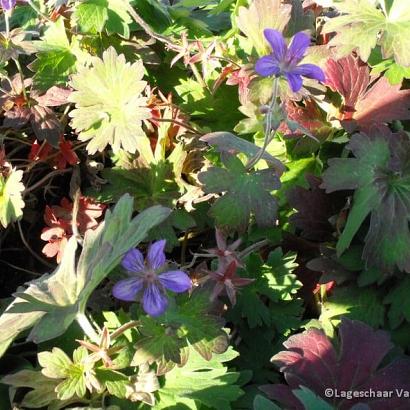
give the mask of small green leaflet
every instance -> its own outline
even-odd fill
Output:
[[[125,38],[129,38],[130,34],[129,25],[132,21],[132,20],[127,11],[127,7],[129,7],[129,0],[85,0],[75,4],[72,16],[72,25],[77,27],[81,33],[97,34],[103,32],[104,28],[109,34],[114,33],[118,34]]]
[[[111,395],[121,398],[126,398],[128,394],[132,394],[136,381],[131,380],[125,375],[117,371],[103,367],[94,368],[95,362],[91,360],[85,347],[82,346],[74,350],[72,360],[59,348],[53,348],[52,351],[43,351],[38,354],[38,359],[39,363],[42,368],[42,374],[48,378],[59,380],[55,390],[59,400],[67,400],[84,397],[87,391],[91,392],[94,391],[101,393],[105,390]],[[151,383],[149,392],[154,391],[157,384]],[[153,377],[152,381],[157,381],[155,375],[150,372]],[[140,374],[134,378],[137,379]]]
[[[209,296],[207,292],[196,292],[193,296],[187,299],[183,304],[167,310],[162,319],[163,324],[158,323],[153,319],[148,317],[140,319],[142,324],[140,331],[143,337],[136,344],[136,351],[133,361],[133,365],[140,365],[147,362],[149,363],[158,362],[157,373],[162,374],[172,369],[176,364],[183,365],[187,362],[191,350],[189,346],[199,353],[206,360],[211,360],[214,353],[223,353],[228,348],[228,341],[226,333],[221,328],[221,323],[214,317],[206,312],[209,305]],[[198,317],[202,318],[198,322]]]
[[[6,177],[0,173],[0,224],[5,228],[11,223],[21,218],[25,204],[22,197],[22,193],[24,190],[24,185],[21,181],[23,176],[23,171],[11,169],[9,175]]]
[[[196,410],[203,407],[219,410],[227,410],[231,408],[231,403],[239,398],[243,393],[239,386],[235,384],[239,378],[240,374],[236,372],[230,372],[224,365],[224,363],[232,360],[239,355],[231,347],[223,354],[214,355],[211,360],[207,361],[191,348],[189,354],[189,359],[184,367],[176,367],[165,375],[165,380],[164,384],[158,392],[159,396],[159,401],[154,410],[168,409],[174,407],[176,403],[180,403],[184,408]]]
[[[76,240],[73,236],[68,242],[62,262],[52,274],[47,274],[31,282],[27,290],[16,294],[16,298],[0,317],[0,327],[5,330],[0,334],[0,356],[3,355],[8,346],[23,330],[33,327],[29,335],[29,339],[38,343],[52,339],[64,333],[79,313],[84,313],[88,299],[94,290],[101,282],[118,264],[122,256],[130,249],[134,247],[145,238],[149,230],[166,219],[170,213],[170,209],[159,206],[152,207],[147,209],[131,220],[133,209],[133,201],[128,195],[124,195],[118,202],[112,212],[107,210],[104,222],[95,231],[89,230],[85,235],[83,249],[76,266],[75,262]]]
[[[75,104],[75,109],[69,114],[72,119],[71,126],[78,132],[80,141],[88,141],[87,150],[90,155],[99,151],[103,151],[107,145],[111,145],[115,154],[122,148],[129,152],[134,153],[140,145],[140,140],[148,138],[142,128],[142,121],[150,118],[150,110],[146,107],[147,99],[141,95],[147,83],[141,80],[144,74],[144,69],[141,59],[131,64],[126,62],[124,54],[118,55],[114,48],[111,47],[103,53],[102,59],[95,56],[92,60],[92,67],[82,67],[71,78],[71,86],[75,89],[68,99]]]
[[[210,215],[215,218],[217,226],[223,227],[240,228],[244,229],[247,225],[252,214],[255,218],[257,224],[262,227],[271,227],[275,225],[277,210],[277,202],[270,192],[280,187],[280,182],[278,177],[273,169],[269,168],[249,173],[239,159],[234,156],[229,156],[224,158],[224,162],[225,168],[213,167],[204,172],[198,173],[198,179],[204,186],[203,188],[206,193],[223,193],[212,206],[210,210]]]
[[[387,59],[383,58],[380,47],[375,47],[377,48],[373,49],[369,58],[368,63],[371,68],[370,74],[373,76],[383,74],[387,79],[391,86],[398,85],[402,83],[404,79],[410,79],[410,67],[405,67],[398,64],[391,58]]]
[[[81,2],[76,2],[72,16],[72,24],[78,28],[80,32],[85,33],[100,33],[103,31],[105,24],[108,19],[108,0],[86,0]]]
[[[353,152],[354,158],[338,158],[329,160],[329,168],[324,172],[322,186],[328,193],[336,191],[354,189],[353,202],[345,228],[337,243],[337,251],[340,256],[349,246],[354,236],[366,218],[370,214],[370,225],[366,236],[363,257],[369,266],[374,266],[391,271],[396,267],[410,273],[410,232],[409,228],[410,212],[410,171],[408,166],[410,151],[410,140],[406,133],[400,133],[389,136],[376,136],[372,138],[364,134],[355,134],[346,148]]]
[[[254,282],[241,289],[236,305],[232,309],[232,315],[246,318],[250,328],[263,325],[270,326],[275,325],[278,329],[285,330],[287,324],[298,324],[297,315],[301,313],[301,305],[298,300],[294,300],[294,295],[302,285],[292,271],[298,266],[295,262],[296,258],[296,254],[289,254],[283,255],[282,249],[278,248],[269,254],[267,261],[263,262],[259,255],[251,254],[246,263],[246,272],[243,276],[256,279]],[[263,300],[264,296],[268,299],[268,304]]]
[[[98,382],[95,380],[95,376],[91,372],[94,363],[85,361],[88,355],[87,351],[84,347],[80,347],[73,352],[73,361],[67,356],[65,352],[55,346],[51,352],[47,351],[38,353],[38,359],[39,363],[42,368],[42,374],[47,377],[53,379],[61,379],[55,389],[58,399],[63,400],[67,400],[73,397],[83,397],[86,393],[88,385],[98,386]]]
[[[330,46],[336,46],[335,50],[339,57],[345,56],[351,53],[352,50],[357,49],[360,56],[363,61],[367,61],[372,50],[379,43],[381,47],[383,58],[393,57],[397,64],[407,67],[410,66],[410,2],[407,0],[393,0],[390,9],[385,12],[384,7],[378,8],[378,4],[384,5],[385,1],[353,0],[347,0],[333,4],[343,15],[328,20],[323,29],[324,33],[328,33],[336,31],[338,34],[329,43]]]
[[[70,43],[64,25],[64,21],[61,16],[57,21],[49,23],[42,40],[34,43],[38,50],[36,60],[28,67],[34,72],[33,81],[34,86],[39,90],[46,90],[55,85],[66,85],[68,80],[68,76],[74,72],[76,68],[76,63],[87,59],[87,53],[81,50],[76,36],[72,36]]]

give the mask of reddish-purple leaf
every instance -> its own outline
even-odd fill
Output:
[[[43,106],[49,107],[60,106],[67,103],[67,97],[71,94],[71,90],[60,87],[54,86],[47,90],[45,94],[33,96],[39,104]]]
[[[343,204],[343,199],[341,195],[327,194],[324,190],[319,188],[322,181],[317,177],[310,174],[305,176],[311,188],[307,189],[298,186],[292,189],[288,194],[288,200],[291,207],[299,211],[290,217],[290,222],[303,232],[301,234],[305,239],[321,242],[332,239],[332,234],[334,229],[328,220],[339,211]]]
[[[340,352],[338,353],[326,335],[320,330],[312,328],[302,333],[290,337],[283,345],[289,350],[278,353],[272,358],[272,362],[277,366],[284,375],[287,385],[272,385],[262,386],[262,390],[271,398],[281,403],[288,409],[304,410],[304,406],[297,398],[292,391],[302,386],[307,387],[330,404],[341,410],[350,409],[356,404],[360,403],[373,410],[396,409],[410,409],[410,399],[404,396],[400,397],[397,392],[402,389],[406,391],[410,390],[410,358],[406,356],[399,356],[382,368],[382,361],[393,346],[387,333],[381,330],[375,330],[362,322],[354,321],[344,318],[339,328]],[[326,398],[325,390],[329,388],[339,392],[348,391],[393,391],[390,398],[365,397],[353,397],[350,401],[340,397]]]
[[[63,131],[62,125],[58,119],[56,113],[50,108],[39,105],[34,105],[31,109],[32,116],[31,117],[31,124],[34,132],[38,140],[42,141],[45,140],[51,145],[58,148],[58,144]]]
[[[387,124],[394,120],[403,120],[410,119],[410,90],[400,90],[401,85],[391,85],[385,77],[381,77],[374,82],[370,75],[369,67],[359,59],[350,55],[336,61],[332,59],[328,61],[325,69],[326,73],[327,82],[331,88],[340,93],[344,100],[344,104],[340,107],[339,118],[343,127],[350,132],[352,132],[358,129],[366,132],[376,129],[389,132]]]
[[[290,130],[286,122],[281,123],[279,130],[288,136],[303,136],[307,131],[319,140],[324,140],[329,134],[332,128],[329,122],[327,122],[325,113],[321,110],[314,100],[310,99],[305,99],[302,106],[301,104],[291,100],[287,100],[285,103],[285,108],[288,119],[298,123],[300,127],[295,131]]]

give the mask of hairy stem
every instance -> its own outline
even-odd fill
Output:
[[[8,41],[10,34],[10,30],[9,15],[9,11],[5,11],[4,14],[5,21],[6,33],[6,37]]]
[[[264,154],[269,144],[272,140],[275,134],[276,130],[271,128],[272,116],[273,113],[276,109],[278,93],[279,78],[275,77],[273,85],[273,92],[271,101],[267,112],[265,118],[265,126],[264,141],[263,145],[260,149],[255,156],[250,158],[246,166],[246,169],[249,170],[257,164]]]
[[[165,44],[171,49],[176,49],[175,45],[170,38],[164,36],[154,32],[151,28],[134,9],[129,3],[126,8],[129,13],[134,20],[145,32],[147,34],[151,37]]]
[[[86,336],[94,343],[99,343],[100,339],[99,335],[97,333],[87,317],[84,313],[77,313],[76,318],[76,320]]]

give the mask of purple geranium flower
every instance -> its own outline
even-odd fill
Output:
[[[3,9],[7,11],[9,11],[14,8],[16,4],[16,0],[0,0],[0,4]]]
[[[255,69],[258,74],[262,76],[284,76],[287,80],[293,92],[299,91],[302,86],[302,76],[320,81],[325,81],[325,76],[321,68],[313,64],[302,64],[298,65],[303,58],[310,43],[310,38],[302,32],[297,33],[293,38],[292,42],[288,48],[281,33],[273,29],[264,29],[264,35],[272,49],[272,53],[259,59],[256,63]]]
[[[166,293],[166,289],[179,293],[184,292],[191,288],[192,284],[190,278],[185,272],[177,270],[165,271],[166,265],[166,257],[164,251],[166,240],[159,240],[151,245],[148,250],[145,263],[142,253],[136,249],[129,250],[122,260],[122,265],[132,277],[118,282],[113,289],[113,295],[118,299],[131,302],[137,299],[138,294],[142,294],[142,302],[145,312],[152,316],[158,316],[164,313],[168,305],[168,299]]]

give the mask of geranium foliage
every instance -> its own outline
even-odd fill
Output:
[[[410,87],[410,2],[403,0],[0,0],[0,409],[79,410],[261,410],[408,409],[410,385]]]
[[[290,409],[305,409],[298,394],[293,390],[302,386],[309,389],[332,406],[343,409],[349,409],[356,404],[360,403],[371,408],[383,408],[383,406],[392,406],[405,409],[409,404],[409,397],[382,398],[376,397],[364,398],[356,397],[347,401],[344,397],[326,399],[326,388],[335,391],[367,391],[371,389],[381,391],[388,391],[396,388],[406,390],[409,386],[409,357],[399,357],[392,359],[386,364],[381,364],[384,358],[393,347],[387,334],[382,331],[376,331],[360,322],[345,319],[339,327],[340,347],[337,351],[332,343],[322,330],[312,328],[300,334],[290,337],[283,345],[288,349],[279,353],[272,358],[273,364],[278,367],[285,377],[287,385],[279,384],[261,387],[269,397],[278,401]]]
[[[149,118],[149,110],[146,106],[146,99],[140,95],[146,84],[142,79],[143,75],[143,66],[140,60],[131,65],[126,62],[124,55],[118,55],[114,48],[109,48],[103,55],[102,59],[94,58],[92,68],[84,67],[76,74],[72,76],[71,84],[75,91],[70,95],[70,101],[76,104],[76,109],[70,113],[73,128],[78,131],[80,140],[85,141],[92,140],[87,144],[87,149],[90,154],[101,151],[110,143],[115,153],[121,148],[134,153],[139,144],[137,140],[146,138],[141,127],[143,120]]]
[[[355,158],[335,159],[330,160],[330,166],[323,175],[324,181],[322,185],[328,192],[351,189],[355,190],[351,208],[344,230],[338,241],[337,247],[339,254],[346,250],[366,217],[371,213],[369,229],[365,238],[365,245],[363,255],[368,264],[391,270],[396,264],[401,270],[410,271],[410,262],[408,250],[410,243],[409,217],[410,213],[408,194],[410,188],[408,170],[410,141],[406,134],[396,134],[388,137],[377,135],[372,138],[364,134],[354,134],[348,146]]]

